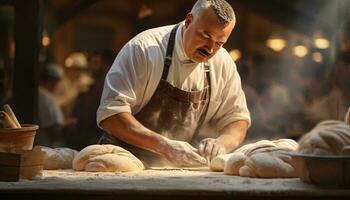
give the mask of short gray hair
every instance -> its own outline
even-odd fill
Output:
[[[199,12],[208,8],[212,8],[219,19],[224,25],[226,25],[232,21],[235,20],[235,15],[233,9],[229,3],[227,1],[223,0],[198,0],[194,5],[191,11],[192,15],[196,16]]]

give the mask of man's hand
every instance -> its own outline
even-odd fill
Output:
[[[201,141],[199,145],[199,154],[206,158],[207,161],[209,162],[214,158],[219,155],[224,154],[226,153],[226,149],[224,145],[220,143],[217,139],[211,138],[206,138]]]
[[[205,165],[206,163],[206,159],[197,154],[197,149],[190,145],[189,143],[181,141],[166,139],[167,143],[166,147],[167,147],[164,151],[164,155],[168,160],[176,165],[181,166],[196,166]]]

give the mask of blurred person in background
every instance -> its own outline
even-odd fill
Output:
[[[305,115],[307,120],[314,124],[320,121],[327,120],[338,120],[343,121],[345,115],[350,105],[350,51],[346,51],[339,54],[334,68],[331,74],[331,86],[330,90],[328,94],[324,96],[314,100],[311,104],[305,107]]]
[[[92,81],[91,77],[87,75],[87,59],[84,53],[75,52],[71,54],[66,58],[65,63],[65,75],[59,83],[57,87],[54,92],[55,97],[56,97],[59,104],[63,110],[64,114],[66,118],[71,118],[73,110],[75,106],[76,100],[80,92],[87,91]]]
[[[109,50],[96,50],[89,55],[87,68],[94,82],[90,85],[88,90],[80,93],[78,97],[74,108],[72,117],[77,120],[76,126],[74,130],[74,133],[70,134],[70,139],[69,146],[75,149],[81,149],[86,146],[96,143],[101,135],[101,129],[99,129],[96,123],[96,111],[98,108],[100,101],[104,84],[105,77],[108,71],[112,65],[116,55],[113,51]]]
[[[261,131],[263,110],[262,105],[261,107],[260,97],[258,93],[253,86],[253,80],[255,80],[254,72],[254,68],[250,62],[243,60],[239,60],[237,63],[237,69],[240,75],[242,84],[242,88],[246,96],[247,102],[248,107],[251,115],[251,118],[252,124],[248,131],[245,142],[250,142],[258,140],[262,138],[264,138],[264,136]]]
[[[332,119],[335,120],[339,120],[343,121],[345,115],[350,105],[350,19],[346,19],[338,32],[338,38],[337,45],[339,52],[336,58],[336,62],[330,74],[330,87],[328,94],[316,99],[310,103],[310,105],[305,106],[304,113],[305,113],[305,117],[311,124],[315,124],[320,121]]]
[[[261,117],[259,123],[260,125],[258,129],[261,135],[265,139],[274,139],[286,136],[285,135],[288,124],[288,120],[287,118],[290,113],[290,105],[291,101],[289,89],[281,80],[281,63],[277,60],[269,60],[260,66],[259,76],[264,77],[261,81],[261,85],[260,102],[262,110]]]
[[[54,91],[57,86],[58,82],[63,78],[64,73],[62,67],[54,63],[50,63],[45,66],[43,71],[40,76],[38,96],[38,114],[39,120],[38,124],[40,128],[35,138],[35,144],[52,147],[58,147],[64,145],[64,139],[62,136],[62,131],[64,124],[64,116],[62,110],[53,94]]]

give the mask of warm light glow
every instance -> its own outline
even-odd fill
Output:
[[[280,38],[271,38],[266,41],[266,45],[273,50],[278,52],[283,50],[286,46],[286,41],[284,39]]]
[[[48,36],[44,36],[42,39],[42,45],[44,46],[48,46],[50,43],[50,38]]]
[[[317,63],[322,63],[323,61],[323,57],[321,53],[319,52],[314,52],[312,55],[313,61]]]
[[[302,45],[298,45],[294,47],[293,50],[293,54],[296,56],[301,58],[306,56],[308,53],[308,48],[306,46]]]
[[[325,49],[329,48],[330,44],[330,41],[320,32],[314,34],[314,46],[320,49]]]
[[[241,56],[241,53],[238,49],[234,49],[229,52],[229,53],[233,60],[235,61],[239,60]]]
[[[145,4],[142,4],[138,12],[138,18],[141,19],[151,16],[153,14],[153,10]]]
[[[330,44],[329,40],[325,38],[317,38],[314,40],[314,44],[317,48],[321,49],[325,49],[329,48]]]

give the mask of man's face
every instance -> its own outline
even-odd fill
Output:
[[[223,44],[225,44],[233,29],[235,24],[234,20],[225,26],[225,25],[221,23],[216,15],[212,9],[207,9],[207,10],[200,12],[197,16],[193,16],[190,12],[186,17],[185,21],[185,25],[183,29],[183,43],[185,52],[188,57],[192,60],[198,62],[204,62],[214,56],[216,52],[220,49]]]
[[[90,57],[89,61],[88,68],[92,74],[96,74],[100,72],[102,67],[102,59],[100,55],[94,55]]]

